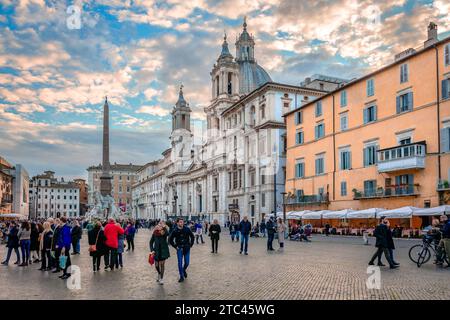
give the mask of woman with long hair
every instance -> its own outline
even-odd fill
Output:
[[[163,280],[165,268],[165,260],[170,257],[170,253],[168,244],[168,240],[169,230],[164,221],[160,221],[158,225],[155,228],[149,243],[151,252],[154,256],[155,262],[155,267],[158,273],[158,277],[157,282],[163,286]]]
[[[19,266],[21,267],[26,266],[28,266],[30,258],[30,245],[31,229],[29,221],[25,221],[21,223],[21,227],[18,234],[19,242],[21,250],[22,258],[22,262]]]
[[[94,273],[100,270],[101,258],[105,253],[105,238],[104,233],[102,227],[102,223],[99,221],[97,221],[92,229],[88,233],[89,252],[93,262],[93,271]]]
[[[40,233],[40,238],[39,247],[41,255],[41,268],[37,270],[46,271],[50,271],[52,266],[51,265],[52,261],[51,254],[51,250],[53,234],[53,229],[52,231],[50,222],[46,221],[43,225],[43,230],[41,234]]]

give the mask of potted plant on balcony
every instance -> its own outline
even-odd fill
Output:
[[[383,196],[384,194],[384,188],[380,186],[381,187],[377,187],[377,193],[376,191],[377,196]]]
[[[362,193],[356,189],[354,189],[356,188],[352,189],[352,191],[354,194],[354,198],[360,198],[362,197]]]
[[[448,189],[450,187],[449,182],[450,181],[444,180],[442,184],[444,189]]]

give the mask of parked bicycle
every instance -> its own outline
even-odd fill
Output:
[[[432,255],[437,258],[439,253],[438,249],[442,251],[440,252],[442,261],[443,262],[448,264],[449,261],[445,251],[443,248],[439,249],[434,237],[429,235],[424,235],[422,242],[423,243],[412,246],[409,251],[409,258],[420,268],[421,266],[429,261]]]

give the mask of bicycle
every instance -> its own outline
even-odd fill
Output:
[[[418,244],[411,247],[409,251],[409,257],[419,268],[430,260],[432,252],[436,257],[438,253],[438,246],[435,242],[433,246],[432,244],[435,240],[433,236],[424,235],[422,239],[422,244]],[[448,258],[444,249],[440,249],[443,250],[442,255],[442,262],[449,263]]]

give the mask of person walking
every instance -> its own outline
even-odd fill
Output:
[[[92,230],[88,231],[88,235],[89,253],[92,258],[93,266],[93,272],[95,273],[100,270],[101,258],[103,254],[104,256],[105,250],[105,242],[106,238],[102,229],[102,225],[100,221],[99,221],[92,225]]]
[[[73,227],[71,231],[71,238],[73,251],[72,255],[80,254],[80,241],[82,237],[82,232],[83,232],[78,221],[76,219],[73,224]]]
[[[266,223],[264,218],[263,218],[260,224],[260,229],[261,233],[264,238],[266,237]]]
[[[63,269],[63,274],[58,278],[64,280],[70,277],[72,275],[68,271],[68,269],[71,265],[70,253],[71,243],[72,245],[71,227],[67,223],[67,217],[63,217],[59,219],[61,222],[59,235],[57,239],[56,246],[57,251],[59,251],[59,258],[62,255],[66,257],[66,261],[65,265]]]
[[[30,227],[30,255],[30,263],[36,263],[40,261],[39,258],[39,230],[37,224],[33,222],[31,222]]]
[[[209,232],[212,244],[212,252],[210,253],[218,253],[218,242],[220,237],[221,229],[220,225],[217,219],[215,219],[213,220],[213,224],[211,224],[209,228]]]
[[[51,250],[52,262],[52,269],[55,269],[51,272],[54,273],[58,273],[61,271],[59,263],[60,250],[57,249],[57,242],[61,232],[61,222],[59,218],[54,219],[56,220],[50,219],[49,220],[50,224],[51,222],[51,227],[53,230],[52,246]]]
[[[248,221],[248,217],[244,216],[243,220],[240,222],[238,231],[239,229],[241,236],[240,255],[244,251],[244,255],[248,255],[248,245],[249,237],[251,230],[252,227],[250,222]]]
[[[198,221],[197,221],[194,228],[195,228],[195,234],[196,244],[199,244],[199,239],[201,239],[201,243],[204,244],[205,242],[204,243],[202,232],[203,234],[203,228],[202,224]]]
[[[328,237],[330,233],[330,228],[331,228],[330,224],[327,223],[325,226],[325,235]]]
[[[154,229],[149,243],[150,251],[154,256],[155,262],[155,267],[158,273],[157,282],[161,285],[165,284],[164,283],[165,262],[170,256],[169,246],[168,243],[169,229],[166,225],[164,221],[160,221]]]
[[[230,223],[229,225],[229,229],[232,242],[234,242],[234,238],[235,240],[237,230],[236,229],[236,225],[234,223]]]
[[[39,270],[43,271],[47,271],[51,270],[51,254],[50,254],[53,235],[53,231],[49,222],[47,220],[43,225],[44,230],[43,231],[40,236],[39,249],[40,249],[41,257],[41,266]]]
[[[16,224],[16,222],[12,221],[7,232],[7,242],[6,246],[8,249],[6,259],[1,264],[6,266],[10,263],[9,262],[10,259],[13,249],[16,255],[16,262],[13,264],[20,265],[19,243],[19,241],[18,234],[19,230]]]
[[[30,258],[30,245],[31,227],[29,221],[25,221],[21,223],[21,227],[18,233],[19,243],[21,250],[22,258],[22,262],[19,266],[21,267],[26,266],[28,266]]]
[[[393,238],[393,233],[391,229],[390,228],[390,223],[388,219],[385,219],[385,223],[387,228],[387,234],[386,232],[387,238],[387,246],[390,256],[391,260],[393,264],[398,266],[400,264],[396,262],[394,258],[394,254],[395,246]]]
[[[131,251],[130,250],[134,251],[134,241],[135,235],[137,231],[137,227],[136,229],[132,222],[129,222],[127,226],[125,231],[127,243],[128,249],[127,247],[127,251]]]
[[[286,227],[282,219],[283,218],[278,218],[277,221],[277,228],[279,247],[279,251],[283,251],[284,249],[284,243],[285,237]]]
[[[112,271],[114,270],[115,262],[117,258],[118,244],[118,234],[124,234],[124,231],[120,224],[116,222],[114,218],[108,218],[108,222],[104,228],[104,234],[106,239],[105,242],[105,247],[106,247],[104,259],[105,265],[105,270],[109,269]]]
[[[443,215],[440,218],[440,219],[443,225],[442,232],[441,240],[443,248],[447,254],[447,258],[450,259],[450,221],[447,216]],[[450,262],[446,265],[447,269],[450,265]]]
[[[125,238],[125,234],[118,234],[118,241],[117,258],[115,263],[115,267],[118,269],[120,265],[120,268],[123,268],[123,255],[125,243],[124,244]],[[134,249],[134,244],[133,246],[133,251]]]
[[[169,237],[169,241],[170,245],[176,249],[177,253],[178,265],[179,275],[180,277],[178,282],[183,282],[187,277],[187,273],[186,271],[189,265],[190,259],[190,249],[194,243],[194,236],[192,232],[188,227],[184,226],[184,221],[182,218],[178,218],[175,226]],[[184,259],[184,265],[182,264]]]
[[[384,252],[385,257],[389,264],[391,269],[399,268],[397,267],[399,266],[394,264],[390,256],[388,248],[387,233],[387,227],[384,221],[385,217],[384,216],[380,218],[380,224],[375,228],[374,235],[376,238],[376,244],[377,250],[369,262],[369,265],[374,265],[375,258],[378,258],[378,266],[385,266],[381,262],[381,256]]]
[[[276,231],[276,227],[273,219],[275,218],[271,217],[270,217],[266,225],[268,238],[267,241],[267,250],[270,251],[274,251],[273,244],[274,236]]]

